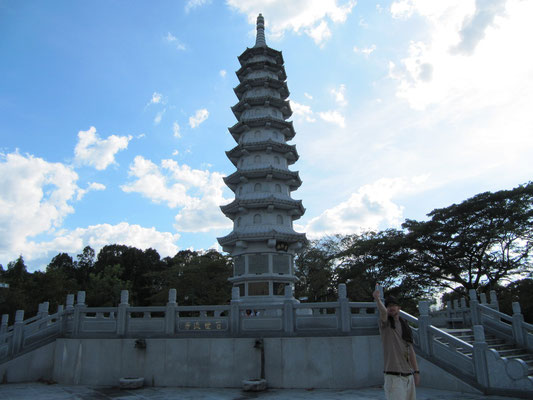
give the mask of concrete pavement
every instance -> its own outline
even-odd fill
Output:
[[[381,387],[345,390],[306,390],[270,389],[265,392],[257,393],[244,392],[239,389],[180,388],[166,387],[146,387],[135,390],[120,390],[119,388],[80,386],[38,383],[28,383],[24,384],[0,384],[0,399],[5,400],[110,400],[172,400],[176,399],[185,400],[246,400],[250,399],[273,400],[386,400]],[[417,400],[480,400],[484,399],[497,400],[516,400],[516,398],[480,395],[445,391],[423,388],[417,388]]]

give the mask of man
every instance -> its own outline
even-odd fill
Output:
[[[419,385],[420,377],[416,357],[414,350],[411,330],[407,322],[400,317],[400,306],[398,300],[391,296],[387,297],[385,304],[381,301],[380,292],[376,284],[376,289],[373,293],[379,314],[379,327],[382,340],[384,356],[384,388],[387,400],[416,400],[416,392],[415,385]]]

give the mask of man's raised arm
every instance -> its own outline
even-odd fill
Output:
[[[373,291],[373,295],[375,302],[376,302],[378,311],[380,315],[380,320],[384,322],[388,321],[387,320],[387,310],[385,306],[381,300],[379,288],[379,284],[376,284],[376,287],[374,293]]]

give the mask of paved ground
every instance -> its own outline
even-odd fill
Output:
[[[30,383],[26,384],[0,384],[0,400],[21,400],[25,399],[36,400],[162,400],[178,399],[183,400],[246,400],[250,399],[273,400],[356,400],[385,400],[382,388],[369,388],[357,390],[285,390],[270,389],[265,392],[257,393],[244,392],[238,389],[205,389],[183,388],[154,388],[150,387],[134,390],[121,390],[117,388],[112,388],[80,386],[70,386],[54,384],[50,385],[39,383]],[[417,400],[480,400],[484,399],[497,400],[513,400],[514,398],[506,397],[478,395],[444,391],[422,388],[417,388]]]

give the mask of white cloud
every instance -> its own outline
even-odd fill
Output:
[[[177,121],[176,120],[173,124],[173,136],[177,138],[181,138],[180,129],[180,127]]]
[[[488,27],[494,24],[494,19],[498,16],[504,15],[506,0],[476,0],[476,9],[474,14],[465,18],[463,22],[463,25],[459,33],[461,40],[455,49],[457,52],[469,55],[473,53],[477,45],[485,36],[485,32]]]
[[[369,47],[359,48],[356,46],[353,47],[353,51],[356,53],[360,53],[364,54],[367,57],[376,50],[376,46],[373,44]]]
[[[72,168],[59,163],[50,163],[42,159],[30,155],[24,156],[17,153],[11,153],[0,157],[0,223],[0,258],[5,259],[13,259],[21,254],[27,255],[27,242],[28,238],[50,231],[60,226],[65,217],[74,212],[71,203],[79,189],[76,183],[78,176]]]
[[[312,218],[304,228],[305,232],[311,237],[318,237],[330,234],[348,234],[361,232],[367,230],[376,230],[391,226],[399,226],[403,220],[403,207],[397,204],[393,200],[395,196],[416,190],[428,177],[417,177],[410,180],[403,178],[397,178],[391,179],[383,178],[373,183],[360,187],[357,192],[351,194],[349,199],[325,211],[317,217]]]
[[[345,119],[343,115],[339,112],[335,110],[329,110],[331,111],[320,112],[318,113],[319,115],[324,121],[335,124],[342,128],[346,127],[345,126]]]
[[[315,42],[320,45],[332,35],[328,26],[327,19],[334,23],[344,23],[348,15],[356,4],[355,0],[340,2],[337,0],[292,0],[288,2],[284,0],[271,0],[267,2],[255,2],[247,0],[228,0],[227,3],[236,10],[247,15],[250,23],[255,25],[257,16],[260,12],[266,17],[265,22],[270,31],[269,37],[275,39],[282,37],[286,31],[292,31],[296,33],[303,32],[312,37]]]
[[[176,217],[176,229],[183,231],[198,232],[204,232],[214,229],[232,226],[230,222],[220,211],[219,206],[232,200],[223,198],[222,192],[224,187],[223,175],[219,173],[193,169],[186,165],[181,165],[170,159],[162,160],[160,167],[141,156],[136,156],[128,174],[136,179],[131,183],[121,186],[122,190],[129,193],[133,192],[138,193],[156,203],[166,203],[169,208],[181,208]]]
[[[78,136],[78,142],[75,147],[75,162],[80,165],[87,165],[95,167],[98,170],[104,170],[111,164],[115,163],[115,156],[118,152],[127,148],[132,136],[121,136],[111,135],[106,139],[102,139],[97,135],[95,127],[90,127],[89,131],[79,131]]]
[[[176,37],[169,32],[168,32],[166,38],[165,36],[166,41],[175,45],[177,50],[183,51],[186,50],[186,46]]]
[[[292,100],[290,100],[290,105],[293,112],[296,116],[304,118],[307,122],[315,122],[316,120],[313,116],[313,111],[312,111],[310,106],[301,104],[296,102]]]
[[[227,74],[227,71],[223,69],[219,71],[220,76],[223,78],[225,78]]]
[[[179,249],[176,243],[181,236],[177,233],[173,234],[169,232],[159,232],[154,227],[146,228],[139,225],[123,222],[115,225],[105,224],[92,225],[86,228],[77,228],[71,231],[66,231],[58,232],[53,239],[49,241],[33,242],[28,242],[24,253],[25,259],[29,260],[48,257],[59,252],[80,253],[85,246],[91,246],[97,254],[99,250],[106,245],[115,244],[131,246],[140,249],[145,250],[149,248],[154,248],[162,257],[173,256]]]
[[[512,102],[532,101],[533,78],[531,72],[533,65],[533,57],[524,50],[527,46],[524,38],[533,36],[533,27],[528,16],[533,14],[533,2],[524,2],[516,0],[508,0],[504,11],[501,1],[481,2],[422,2],[413,0],[409,2],[410,9],[423,17],[429,26],[427,40],[423,41],[414,41],[410,43],[407,56],[398,62],[392,62],[389,76],[397,82],[396,94],[407,101],[412,108],[423,110],[434,104],[454,118],[459,114],[464,114],[487,107],[507,107]]]
[[[341,84],[338,89],[334,88],[330,90],[330,93],[334,96],[335,100],[339,106],[345,106],[348,104],[345,97],[346,89],[345,85]]]
[[[86,189],[78,189],[77,194],[77,200],[81,200],[85,195],[86,194],[91,191],[102,191],[106,189],[106,186],[100,183],[92,182],[90,182]]]
[[[162,118],[166,111],[166,108],[156,113],[156,116],[154,118],[154,124],[157,125],[161,122]]]
[[[175,156],[179,155],[179,151],[178,150],[174,150],[172,153],[173,156]]]
[[[306,92],[304,92],[304,96],[310,100],[314,99],[313,98],[313,96]]]
[[[200,109],[198,110],[197,110],[194,116],[189,117],[189,123],[190,127],[194,129],[195,128],[197,127],[207,119],[209,115],[209,113],[207,109]]]
[[[161,103],[162,99],[162,94],[160,93],[154,92],[150,101],[150,104],[156,104]]]
[[[186,5],[185,6],[185,12],[188,13],[192,10],[194,9],[211,3],[211,0],[188,0]]]
[[[315,42],[318,45],[323,45],[325,41],[331,37],[331,32],[329,28],[328,23],[323,19],[317,26],[304,30]]]

